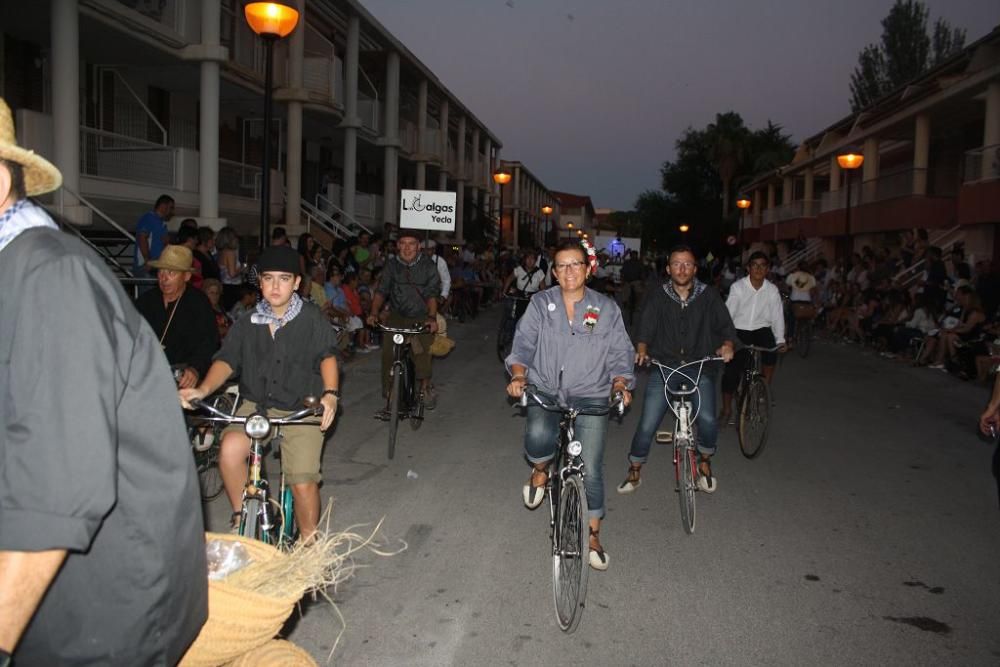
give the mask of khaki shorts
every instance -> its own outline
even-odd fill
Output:
[[[320,470],[321,457],[324,435],[317,425],[288,425],[280,427],[283,437],[280,448],[280,458],[282,469],[288,484],[318,483],[321,479]],[[249,400],[243,400],[236,413],[237,416],[248,416],[257,410],[257,405]],[[223,437],[230,432],[245,434],[244,424],[234,424],[223,429]],[[287,416],[293,412],[271,408],[268,412],[268,416],[273,418]]]

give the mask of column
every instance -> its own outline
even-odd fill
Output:
[[[783,179],[783,186],[782,205],[786,207],[794,200],[794,178],[790,176],[785,176]]]
[[[199,212],[200,224],[219,229],[225,222],[219,219],[218,187],[219,155],[219,143],[220,69],[218,57],[220,57],[220,0],[205,0],[201,7],[201,45],[203,49],[203,59],[200,66],[199,133]]]
[[[360,123],[358,116],[358,80],[360,21],[357,15],[352,14],[348,20],[344,65],[345,69],[345,115],[341,125],[344,130],[343,165],[343,184],[341,196],[341,208],[345,215],[345,222],[354,222],[357,160],[357,133]],[[385,202],[385,210],[389,209],[389,202]]]
[[[296,7],[301,18],[300,22],[289,38],[289,86],[293,92],[288,102],[288,117],[286,133],[286,168],[285,172],[286,200],[285,222],[288,227],[293,229],[300,224],[302,165],[302,129],[303,105],[299,97],[303,92],[303,80],[305,27],[305,0],[296,0]],[[217,28],[219,23],[217,13],[215,22]]]
[[[879,173],[879,139],[876,137],[867,137],[864,142],[863,149],[864,161],[862,165],[862,198],[858,201],[859,205],[867,202],[874,201],[876,193],[878,175]]]
[[[767,209],[772,209],[775,207],[776,195],[776,191],[775,187],[773,183],[768,183],[767,190]]]
[[[804,193],[804,204],[803,213],[804,217],[814,217],[814,168],[811,166],[805,170]]]
[[[400,59],[397,51],[388,51],[386,60],[385,103],[384,155],[383,176],[383,222],[398,223],[399,194],[398,173],[399,129],[399,98],[400,76]],[[418,183],[418,189],[422,189],[422,183]]]
[[[418,84],[417,135],[416,186],[416,190],[422,190],[426,189],[426,167],[425,154],[429,151],[429,147],[425,146],[425,137],[427,125],[427,115],[428,87],[426,79],[421,79]]]
[[[994,165],[997,144],[1000,144],[1000,83],[994,81],[988,85],[986,93],[985,111],[983,137],[983,146],[993,148],[983,151],[982,156],[981,178],[985,179],[998,176],[997,169]]]
[[[464,167],[465,153],[466,118],[464,114],[459,116],[458,123],[456,154],[456,165],[452,165],[451,172],[456,182],[456,222],[455,235],[457,239],[467,240],[464,236],[464,226],[465,212],[464,201],[466,176]]]
[[[439,190],[443,191],[447,191],[447,177],[450,166],[448,162],[449,110],[449,101],[447,97],[443,97],[440,104],[440,112],[439,117],[440,133],[438,151],[441,158],[441,171],[439,175]]]
[[[522,172],[520,166],[516,166],[513,171],[512,185],[513,184],[511,200],[511,226],[512,232],[508,237],[511,243],[515,248],[519,246],[519,229],[520,213],[522,206],[523,189],[522,178]]]
[[[929,157],[930,125],[930,117],[926,114],[919,114],[915,120],[914,151],[913,161],[914,165],[912,188],[913,195],[923,196],[927,194],[927,184]]]
[[[760,190],[758,189],[753,191],[751,214],[751,220],[752,226],[760,228],[762,222],[762,213],[763,207],[761,203],[762,194]]]
[[[79,50],[79,13],[77,0],[53,0],[51,10],[53,125],[53,162],[62,174],[64,187],[76,193],[80,193],[80,165],[79,72],[80,59]],[[63,193],[64,201],[63,214],[70,220],[79,224],[90,224],[90,213],[71,193]]]

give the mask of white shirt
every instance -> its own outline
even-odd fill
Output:
[[[816,286],[816,280],[810,273],[803,271],[796,271],[786,277],[786,283],[791,289],[790,300],[800,302],[812,302],[812,297],[811,292]]]
[[[726,303],[736,329],[746,331],[750,331],[770,327],[778,345],[785,343],[785,322],[781,296],[776,286],[765,279],[760,289],[754,289],[749,277],[745,277],[732,284]]]
[[[515,279],[514,284],[515,288],[527,294],[533,294],[539,291],[545,279],[545,272],[539,268],[535,267],[530,277],[527,271],[521,266],[517,266],[514,270]]]
[[[446,262],[443,257],[435,254],[428,257],[435,263],[441,282],[441,295],[442,299],[447,299],[450,292],[451,281],[450,272]]]

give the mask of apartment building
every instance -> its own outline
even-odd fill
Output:
[[[502,244],[517,247],[541,247],[551,242],[553,229],[558,225],[561,213],[559,204],[552,191],[545,187],[541,180],[521,162],[502,160],[499,169],[511,175],[511,180],[504,188],[502,223]]]
[[[65,187],[44,202],[69,220],[93,229],[116,226],[128,231],[161,193],[175,197],[178,218],[193,217],[210,226],[232,225],[255,244],[260,221],[263,150],[264,44],[249,28],[239,0],[47,0],[34,3],[0,3],[0,93],[15,111],[19,142],[52,160],[64,174]],[[308,230],[328,240],[397,222],[400,188],[457,191],[459,208],[455,238],[465,238],[467,221],[477,220],[475,233],[495,235],[497,189],[491,178],[502,144],[462,101],[356,0],[288,0],[301,14],[294,32],[274,46],[273,120],[271,130],[270,221],[287,225],[291,235]]]
[[[865,110],[850,115],[803,141],[790,164],[755,179],[744,190],[752,205],[745,215],[743,236],[746,242],[773,242],[780,246],[799,239],[830,260],[865,246],[897,244],[900,229],[928,228],[932,242],[946,247],[960,242],[974,258],[1000,258],[1000,122],[1000,26],[946,62]],[[836,157],[850,151],[863,155],[863,163],[855,170],[842,169]]]
[[[593,236],[597,229],[596,224],[596,213],[591,198],[586,195],[581,195],[562,192],[553,192],[555,199],[559,202],[561,214],[557,231],[561,239],[569,238],[578,233]]]

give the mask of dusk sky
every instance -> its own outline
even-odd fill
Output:
[[[849,113],[849,80],[861,48],[880,39],[882,21],[893,0],[772,0],[768,1],[694,0],[361,0],[364,6],[443,82],[503,143],[501,158],[522,161],[548,188],[590,195],[596,207],[631,209],[640,191],[659,187],[659,166],[673,157],[674,143],[687,126],[701,128],[713,121],[717,112],[736,110],[753,130],[771,120],[783,126],[796,142],[816,133]],[[930,0],[930,26],[940,16],[967,30],[966,45],[980,38],[1000,23],[1000,3],[996,0]]]

